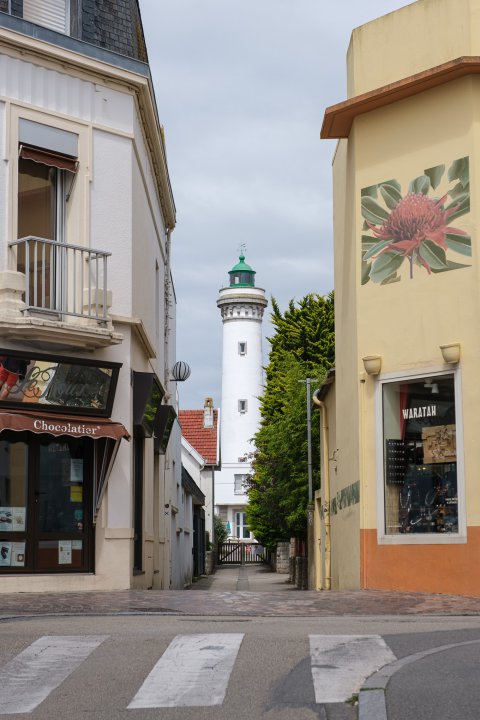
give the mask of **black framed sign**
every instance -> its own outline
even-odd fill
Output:
[[[92,362],[87,360],[55,355],[48,355],[35,352],[29,353],[0,348],[0,411],[4,408],[13,408],[25,410],[33,409],[50,412],[110,417],[121,364],[99,361]]]

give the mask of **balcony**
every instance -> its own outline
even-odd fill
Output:
[[[111,293],[107,288],[107,260],[111,253],[82,246],[67,244],[32,236],[28,236],[9,243],[12,264],[17,270],[0,273],[0,330],[3,336],[11,339],[35,341],[48,346],[94,349],[120,343],[123,337],[115,332],[107,310],[111,304]]]

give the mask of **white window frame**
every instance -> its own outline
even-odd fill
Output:
[[[245,490],[244,488],[246,479],[248,475],[244,473],[235,473],[234,476],[234,494],[237,495],[245,495]],[[237,489],[237,479],[239,479],[240,485],[240,489]]]
[[[390,373],[385,373],[378,376],[375,394],[375,422],[377,493],[377,539],[379,545],[442,545],[467,544],[466,507],[464,459],[463,416],[461,380],[461,371],[459,367],[435,366],[430,368],[414,369]],[[454,379],[457,459],[458,533],[437,534],[386,534],[385,527],[384,445],[383,432],[383,385],[398,381],[443,375],[453,375]]]
[[[233,536],[238,540],[251,540],[252,534],[247,523],[246,514],[246,509],[234,509],[233,511],[234,531]],[[240,516],[242,520],[245,515],[245,524],[237,524],[237,515],[241,515]],[[248,537],[244,537],[244,528],[248,529]],[[237,529],[241,529],[241,538],[237,533]]]

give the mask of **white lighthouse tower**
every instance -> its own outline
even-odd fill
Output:
[[[215,500],[216,510],[226,525],[230,536],[244,541],[251,538],[246,521],[245,507],[247,498],[244,488],[244,481],[251,469],[249,454],[255,449],[251,441],[258,429],[260,420],[260,397],[263,392],[262,339],[262,321],[264,310],[268,303],[263,289],[255,287],[255,271],[247,264],[242,253],[238,262],[229,273],[229,286],[221,289],[217,303],[221,313],[223,328],[221,417],[221,460],[222,470],[215,475]]]

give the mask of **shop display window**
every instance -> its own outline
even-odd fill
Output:
[[[47,572],[68,572],[91,571],[93,567],[92,550],[92,492],[91,439],[66,437],[55,439],[45,435],[27,439],[28,433],[2,432],[0,443],[0,574]]]
[[[457,443],[454,374],[444,374],[384,383],[382,387],[383,415],[383,464],[385,531],[386,535],[418,534],[458,534]]]

